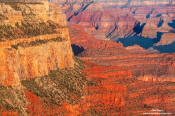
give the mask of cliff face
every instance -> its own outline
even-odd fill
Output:
[[[122,44],[110,41],[105,40],[101,40],[97,39],[92,35],[88,34],[83,27],[84,26],[76,25],[71,25],[70,27],[69,25],[70,36],[73,50],[75,54],[76,55],[84,57],[105,57],[116,56],[129,54],[129,53],[122,45]]]
[[[152,38],[157,36],[157,32],[169,32],[174,29],[168,24],[171,23],[174,18],[174,6],[150,6],[138,7],[118,8],[110,8],[112,7],[105,8],[101,8],[97,10],[93,10],[93,6],[90,6],[88,9],[82,12],[75,16],[71,17],[70,23],[77,23],[82,25],[87,28],[88,32],[93,34],[97,36],[96,37],[101,39],[110,38],[114,40],[120,38],[122,38],[133,32],[134,33],[133,29],[136,23],[140,22],[140,26],[144,24],[142,31],[142,36]],[[69,15],[71,14],[67,13],[68,17],[71,16]]]
[[[108,39],[115,41],[115,40],[119,41],[123,43],[125,47],[136,45],[141,47],[144,49],[155,49],[150,51],[152,52],[156,51],[161,52],[174,52],[174,49],[170,50],[161,50],[166,48],[166,46],[170,47],[174,45],[174,35],[175,37],[174,30],[175,29],[174,22],[175,12],[174,8],[175,8],[173,0],[115,0],[88,0],[80,1],[74,0],[66,1],[64,0],[60,1],[54,0],[62,5],[62,7],[67,16],[67,20],[72,24],[78,24],[83,25],[88,33],[93,34],[96,38],[101,39]],[[169,36],[171,33],[171,39]],[[164,39],[168,37],[170,39]],[[129,42],[132,45],[128,45]]]
[[[135,45],[130,47],[123,47],[122,43],[118,43],[110,41],[106,41],[97,39],[93,36],[85,32],[82,26],[76,25],[73,25],[69,26],[71,42],[73,44],[73,48],[74,52],[76,52],[79,57],[80,55],[83,59],[94,62],[98,64],[104,65],[117,66],[130,70],[132,74],[132,77],[137,78],[144,77],[144,79],[148,77],[149,78],[155,78],[162,81],[167,79],[171,80],[171,79],[175,74],[174,66],[175,60],[174,54],[167,54],[169,53],[164,54],[154,53],[150,53],[139,46]],[[161,38],[165,38],[164,36]]]
[[[73,56],[68,30],[66,26],[66,22],[65,15],[61,13],[61,9],[56,5],[44,1],[40,3],[9,3],[11,2],[4,3],[0,3],[0,11],[2,16],[7,18],[5,19],[1,19],[1,23],[0,27],[2,31],[1,31],[0,52],[1,56],[0,61],[0,83],[6,86],[11,85],[19,85],[20,81],[28,78],[32,78],[47,75],[49,71],[53,70],[65,68],[74,66],[74,62],[72,58]],[[15,33],[12,32],[15,31]]]
[[[20,24],[24,21],[27,21],[28,23],[35,22],[45,22],[49,20],[51,20],[61,25],[65,26],[66,24],[66,22],[64,14],[62,14],[61,8],[57,5],[49,3],[47,0],[40,0],[36,1],[28,0],[28,2],[24,2],[17,0],[16,1],[18,2],[10,1],[8,3],[8,0],[6,1],[2,0],[1,2],[0,13],[1,25],[7,24],[12,25],[14,26],[16,23]]]

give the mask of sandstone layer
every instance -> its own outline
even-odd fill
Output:
[[[93,35],[89,35],[87,32],[83,31],[83,26],[73,25],[69,27],[71,39],[71,43],[73,44],[73,50],[78,54],[75,54],[82,57],[82,59],[83,59],[94,62],[101,65],[118,66],[131,71],[132,77],[136,78],[140,78],[144,80],[148,80],[153,81],[153,80],[166,81],[164,80],[172,81],[174,80],[175,70],[174,71],[175,62],[175,58],[173,53],[161,53],[163,54],[155,53],[151,53],[137,46],[127,47],[128,48],[123,47],[122,43],[118,43],[110,41],[99,40],[94,37]],[[78,36],[80,36],[79,40]]]
[[[174,0],[149,0],[145,1],[135,0],[112,0],[108,1],[104,0],[98,0],[76,1],[77,0],[71,1],[63,1],[65,0],[59,1],[55,0],[55,2],[62,4],[62,7],[67,16],[67,20],[71,26],[71,24],[79,24],[84,26],[87,32],[94,35],[97,39],[117,41],[117,42],[122,40],[124,47],[132,46],[136,45],[141,47],[145,49],[149,52],[159,52],[163,53],[168,52],[175,52],[174,48],[167,50],[161,50],[164,49],[169,48],[173,46],[175,41],[174,36],[175,23],[174,22],[175,15],[174,4]],[[164,39],[168,37],[170,39]],[[160,32],[161,34],[163,36],[160,36]],[[138,46],[138,51],[140,49]],[[127,44],[130,42],[131,44]]]
[[[40,76],[48,75],[48,72],[52,70],[60,69],[69,67],[73,67],[74,62],[72,58],[73,57],[68,30],[66,26],[66,21],[65,16],[58,5],[55,5],[46,1],[42,1],[39,3],[35,2],[31,3],[25,2],[0,2],[1,6],[0,8],[1,16],[6,18],[1,19],[1,26],[2,34],[0,45],[0,52],[1,56],[0,63],[0,83],[3,85],[19,85],[20,81],[28,78],[32,78]],[[14,30],[17,35],[13,34]]]
[[[27,98],[31,103],[28,108],[32,116],[37,116],[38,114],[51,115],[71,115],[75,116],[80,115],[86,115],[90,116],[97,115],[124,115],[129,116],[142,115],[145,113],[170,113],[172,116],[175,112],[174,107],[175,106],[174,102],[174,98],[175,94],[174,95],[175,84],[172,82],[165,81],[167,82],[156,81],[158,82],[144,81],[138,80],[133,77],[130,70],[123,68],[119,66],[110,66],[99,65],[95,63],[90,62],[84,59],[86,66],[83,72],[85,75],[85,77],[88,81],[88,86],[82,90],[86,93],[80,100],[77,104],[71,104],[65,103],[61,106],[51,103],[47,103],[40,97],[30,92],[26,91]],[[72,96],[72,98],[77,99],[76,96]]]
[[[2,115],[18,115],[16,109],[20,110],[23,114],[32,116],[45,115],[71,115],[75,116],[82,115],[92,116],[107,115],[124,115],[129,116],[144,115],[144,113],[169,113],[174,115],[175,87],[174,81],[175,71],[175,59],[174,54],[169,54],[147,53],[147,51],[135,45],[132,47],[128,46],[127,47],[123,41],[115,42],[109,41],[118,27],[119,23],[113,23],[110,16],[106,17],[104,14],[102,18],[103,24],[102,22],[99,28],[99,22],[97,22],[102,20],[96,14],[94,20],[99,20],[92,24],[99,33],[98,37],[101,37],[101,31],[107,30],[109,31],[108,36],[105,40],[99,40],[95,37],[86,33],[82,26],[76,25],[69,26],[70,34],[72,45],[75,55],[81,56],[81,59],[86,63],[85,68],[80,60],[79,63],[75,62],[75,68],[67,68],[73,66],[72,53],[70,49],[70,43],[67,31],[66,25],[58,25],[52,22],[48,21],[47,22],[41,21],[43,30],[40,28],[41,24],[34,24],[35,30],[29,23],[30,31],[26,30],[24,21],[15,28],[11,26],[9,31],[18,29],[21,32],[13,38],[8,31],[2,31],[1,35],[4,37],[8,36],[8,38],[2,38],[1,40],[3,60],[2,61],[2,69],[8,71],[4,71],[3,75],[10,75],[7,81],[1,80],[6,85],[13,85],[13,77],[20,80],[25,91],[19,91],[9,87],[5,88],[0,86],[0,93],[5,93],[5,95],[0,94],[0,107],[3,106],[0,110]],[[157,46],[161,46],[168,43],[156,39],[164,38],[164,40],[169,42],[166,37],[163,37],[167,32],[158,33],[155,38],[152,33],[151,38],[146,38],[147,34],[143,36],[140,30],[149,31],[142,27],[145,26],[144,22],[135,22],[135,20],[132,16],[128,19],[127,15],[121,18],[121,21],[133,21],[131,32],[126,29],[131,27],[120,23],[121,28],[125,27],[126,31],[120,34],[125,37],[120,40],[135,37],[142,40],[148,39],[150,45],[145,47],[151,51],[150,46],[155,44],[152,40],[156,41]],[[81,3],[81,11],[77,5],[78,12],[74,12],[76,16],[85,9],[94,2],[90,1],[86,1],[82,0],[77,4]],[[130,6],[133,1],[127,2],[121,7],[130,10],[125,6]],[[115,25],[111,32],[107,29],[109,23]],[[150,18],[153,11],[149,11],[146,19],[151,19]],[[174,21],[173,21],[167,25],[173,28]],[[167,4],[172,7],[173,2],[171,1]],[[160,4],[167,3],[167,1],[162,0]],[[32,78],[36,75],[43,76],[36,78]],[[89,28],[89,23],[85,22],[87,27]],[[25,101],[27,101],[31,104],[26,105]],[[145,12],[144,8],[139,12]],[[138,1],[137,6],[139,2],[143,3],[145,1]],[[145,18],[141,17],[137,16],[142,20]],[[43,31],[49,27],[50,27],[47,31]],[[80,20],[76,19],[77,24]],[[108,9],[107,15],[111,9]],[[69,20],[73,21],[74,17]],[[152,2],[146,3],[150,5]],[[174,33],[172,29],[170,33]],[[18,39],[19,35],[22,39]],[[74,1],[75,5],[78,2]],[[43,53],[47,55],[42,56]],[[56,71],[49,71],[54,69]],[[19,100],[21,96],[23,99]],[[142,44],[141,47],[145,48]],[[59,51],[56,50],[60,47]],[[67,69],[59,70],[63,68]],[[158,27],[162,25],[161,23]]]
[[[91,81],[87,88],[88,94],[82,98],[82,100],[78,105],[63,107],[67,109],[65,110],[71,111],[73,115],[104,115],[123,115],[130,116],[143,115],[146,113],[161,114],[165,114],[174,115],[175,111],[174,110],[175,105],[174,102],[174,86],[175,78],[174,80],[175,72],[174,68],[175,64],[175,59],[174,54],[170,54],[148,53],[142,49],[138,52],[133,50],[135,48],[124,48],[120,42],[120,46],[114,42],[101,40],[96,40],[94,36],[90,35],[83,31],[83,26],[73,25],[69,26],[70,30],[71,40],[73,44],[80,48],[79,56],[81,56],[81,59],[86,62],[87,65],[84,71],[87,80]],[[76,38],[76,36],[80,36],[81,34],[81,38]],[[84,48],[84,50],[81,49]]]

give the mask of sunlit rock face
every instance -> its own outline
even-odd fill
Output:
[[[79,24],[83,25],[88,33],[93,34],[96,38],[104,40],[109,39],[114,41],[119,39],[124,38],[139,36],[144,37],[144,39],[155,39],[159,36],[157,33],[161,32],[164,37],[170,33],[174,36],[174,32],[175,28],[173,20],[175,19],[175,5],[174,7],[175,2],[172,0],[130,0],[96,0],[76,1],[78,0],[68,1],[63,0],[61,1],[55,0],[55,2],[62,4],[62,7],[67,16],[67,21],[71,24]],[[155,46],[157,46],[158,41],[152,42],[153,44],[147,48],[146,46],[143,46],[137,43],[133,43],[141,47],[145,49],[152,48],[156,50]],[[174,41],[174,37],[172,40],[168,39],[168,41],[163,39],[160,41],[165,41],[170,44]],[[162,52],[160,49],[157,51]]]
[[[117,43],[109,41],[101,40],[96,39],[93,35],[91,35],[84,31],[83,26],[76,25],[69,26],[71,41],[74,45],[73,47],[76,52],[86,63],[86,67],[84,71],[86,78],[91,81],[97,83],[88,86],[87,90],[89,94],[83,97],[81,103],[76,106],[80,114],[94,115],[127,115],[125,116],[134,115],[141,115],[146,112],[155,113],[154,109],[160,109],[163,111],[157,113],[174,113],[174,106],[173,102],[174,96],[171,92],[174,88],[174,78],[175,72],[174,67],[175,59],[174,54],[165,54],[153,53],[155,54],[146,53],[147,51],[137,45],[131,46],[124,48],[121,43]],[[68,107],[71,109],[73,107]]]
[[[0,31],[1,29],[0,48],[0,52],[1,56],[0,61],[0,83],[6,86],[11,85],[19,85],[20,81],[28,78],[32,78],[40,76],[48,75],[48,72],[51,70],[61,69],[74,66],[74,62],[72,58],[73,56],[68,30],[66,26],[66,18],[58,5],[55,5],[46,1],[42,1],[38,2],[17,2],[19,3],[13,2],[14,3],[8,2],[5,3],[1,2],[0,5],[1,19]]]
[[[71,41],[73,50],[75,54],[75,55],[83,57],[99,57],[97,58],[106,57],[121,56],[125,55],[130,54],[123,46],[121,43],[117,43],[112,41],[106,40],[101,40],[97,39],[92,35],[88,34],[84,29],[83,26],[79,25],[71,25],[70,27],[69,25],[70,35]]]
[[[103,65],[118,66],[131,71],[132,75],[132,77],[136,78],[140,78],[144,80],[144,79],[148,77],[151,78],[155,78],[159,80],[171,80],[172,78],[175,74],[174,66],[175,60],[174,54],[167,54],[169,53],[164,54],[160,54],[159,55],[158,50],[150,49],[146,50],[143,48],[137,45],[130,46],[126,47],[123,47],[122,43],[118,43],[110,41],[100,40],[96,39],[93,35],[91,35],[84,31],[83,27],[78,25],[73,25],[69,26],[71,41],[73,45],[73,50],[76,51],[76,55],[80,56],[84,59],[88,59],[90,61]],[[162,46],[167,45],[163,43],[165,41],[162,41]],[[161,42],[157,43],[161,46]],[[164,36],[161,37],[165,39],[166,42],[166,40]]]

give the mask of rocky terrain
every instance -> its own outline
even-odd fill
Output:
[[[50,0],[50,2],[43,0],[19,0],[15,1],[9,0],[8,1],[0,0],[0,53],[2,57],[0,59],[0,115],[5,116],[38,116],[43,115],[50,116],[54,115],[63,116],[106,116],[104,115],[114,116],[118,115],[135,116],[145,115],[148,113],[166,114],[172,116],[175,114],[175,77],[175,63],[174,44],[174,31],[175,27],[174,14],[174,0],[150,0],[146,1],[134,0],[78,0]],[[68,27],[66,23],[66,16],[67,14]],[[61,7],[66,14],[62,13]]]
[[[127,48],[123,47],[122,43],[118,43],[110,41],[100,40],[96,39],[93,35],[87,34],[81,25],[71,25],[69,27],[72,46],[74,53],[80,57],[87,65],[84,71],[87,80],[93,82],[93,84],[89,84],[87,89],[88,95],[83,98],[81,104],[78,104],[74,110],[75,115],[79,114],[82,115],[97,115],[101,116],[108,115],[124,115],[128,116],[145,115],[144,113],[160,113],[169,115],[173,115],[175,111],[174,110],[175,105],[174,102],[174,84],[175,80],[174,78],[175,72],[174,68],[175,60],[174,54],[162,53],[151,53],[141,48],[137,51],[133,48]],[[79,35],[79,39],[77,38]]]
[[[88,33],[93,34],[96,38],[100,39],[105,40],[119,41],[123,43],[125,47],[137,45],[149,51],[154,52],[159,52],[163,53],[168,52],[174,52],[174,48],[170,49],[174,44],[174,40],[175,36],[174,31],[174,19],[175,13],[174,8],[175,8],[173,0],[149,0],[145,1],[135,0],[112,0],[108,1],[104,0],[93,0],[75,1],[77,0],[67,2],[63,0],[64,1],[58,1],[54,0],[63,6],[62,7],[67,15],[67,19],[70,24],[78,24],[83,25]]]
[[[79,25],[71,25],[73,26],[69,26],[71,40],[72,46],[74,53],[79,56],[83,59],[90,61],[95,62],[98,64],[105,65],[114,66],[118,66],[131,71],[133,77],[140,78],[140,77],[149,78],[153,77],[154,78],[159,78],[160,80],[164,78],[165,80],[169,78],[173,80],[175,73],[174,71],[175,61],[174,53],[169,54],[167,53],[161,53],[163,54],[155,53],[151,53],[137,46],[135,47],[137,48],[126,48],[121,44],[123,43],[118,43],[110,41],[100,40],[96,39],[94,36],[89,34],[83,30],[83,27]]]
[[[21,80],[34,77],[43,76],[48,74],[50,70],[55,70],[58,68],[73,67],[73,62],[74,62],[72,58],[73,54],[71,48],[68,30],[66,27],[65,15],[61,13],[61,9],[57,6],[53,9],[54,5],[50,4],[46,1],[42,3],[13,3],[9,2],[5,3],[1,2],[1,17],[6,17],[6,19],[1,18],[1,26],[0,24],[1,32],[0,50],[1,56],[0,70],[1,68],[0,75],[1,77],[0,82],[4,85],[11,85],[18,84]]]
[[[43,100],[45,104],[56,104],[56,106],[59,106],[65,102],[72,104],[76,103],[80,98],[84,94],[83,89],[87,81],[83,77],[81,72],[83,68],[83,64],[77,59],[73,58],[73,54],[71,46],[69,34],[66,22],[66,17],[62,12],[59,6],[48,2],[44,0],[34,1],[12,1],[0,1],[1,22],[0,27],[0,52],[1,56],[0,61],[0,115],[5,116],[19,116],[26,116],[35,114],[35,110],[31,108],[33,103],[34,104],[38,102],[34,100],[33,96],[37,96],[39,99]]]

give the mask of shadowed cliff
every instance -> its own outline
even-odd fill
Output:
[[[161,53],[174,53],[175,51],[175,42],[170,43],[172,44],[164,45],[154,46],[153,48],[157,50]]]
[[[158,43],[161,39],[161,37],[163,33],[159,32],[157,34],[157,38],[147,38],[140,36],[135,35],[133,36],[129,36],[125,38],[121,38],[117,40],[117,42],[121,42],[124,46],[125,47],[131,46],[135,45],[135,44],[140,46],[145,49],[147,49],[154,46],[154,44]],[[137,35],[137,32],[136,33]]]
[[[33,3],[27,2],[10,2],[0,3],[1,5],[0,9],[2,12],[1,16],[7,18],[1,18],[0,31],[1,34],[0,39],[0,53],[2,57],[0,60],[1,61],[0,66],[1,67],[0,74],[1,78],[0,80],[1,84],[6,85],[18,85],[19,81],[24,79],[47,75],[50,70],[55,70],[59,68],[73,67],[73,61],[72,57],[73,55],[70,42],[68,30],[66,26],[66,21],[65,16],[62,12],[59,6],[48,2],[44,0],[39,3],[31,2]],[[7,10],[7,12],[3,13],[3,10]]]
[[[97,39],[104,40],[110,40],[115,41],[121,38],[125,38],[129,35],[134,32],[134,34],[138,35],[142,35],[143,38],[139,39],[137,45],[140,44],[145,44],[143,43],[149,44],[144,48],[148,48],[155,45],[152,44],[159,44],[155,38],[157,38],[157,33],[161,32],[164,33],[174,33],[174,26],[173,22],[174,18],[174,2],[171,0],[149,0],[145,1],[131,0],[109,0],[111,1],[103,0],[86,0],[74,1],[70,0],[70,1],[63,0],[61,1],[55,0],[53,1],[62,4],[63,11],[67,14],[67,19],[72,19],[68,21],[70,25],[75,24],[79,24],[85,27],[87,32],[94,35]],[[166,42],[168,44],[175,40],[172,36],[171,39],[164,39],[169,38],[168,34],[164,34],[162,41],[161,39],[161,44]],[[90,3],[84,10],[83,7]],[[133,41],[140,37],[131,37],[135,39]],[[142,43],[140,40],[143,40]],[[144,47],[144,45],[141,46]]]
[[[50,3],[46,0],[30,1],[8,1],[0,1],[0,12],[1,10],[0,19],[0,56],[1,54],[0,63],[0,115],[18,115],[22,116],[35,115],[36,111],[32,108],[33,104],[37,103],[36,100],[32,101],[33,97],[36,96],[41,100],[46,101],[43,103],[49,102],[45,105],[47,106],[50,104],[58,106],[64,102],[67,102],[72,104],[77,102],[80,97],[84,94],[82,90],[86,84],[86,80],[82,78],[81,72],[83,68],[83,63],[77,59],[73,59],[73,54],[71,46],[69,34],[66,22],[66,16],[62,12],[59,6],[55,4]]]

